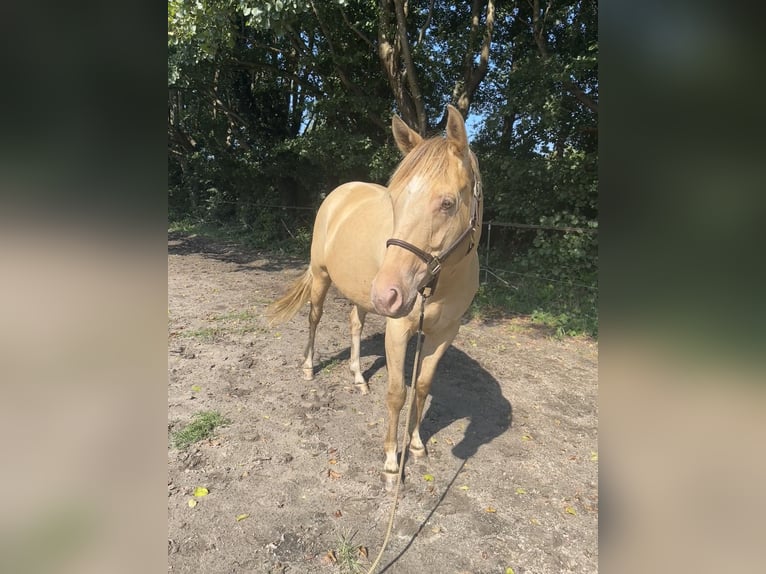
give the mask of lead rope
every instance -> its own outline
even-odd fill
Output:
[[[393,504],[391,510],[386,534],[381,548],[375,560],[369,569],[366,574],[372,574],[379,563],[386,548],[389,542],[393,527],[403,473],[405,454],[410,442],[409,424],[411,415],[412,407],[416,394],[416,381],[419,374],[420,366],[420,356],[422,344],[424,339],[423,328],[425,303],[427,296],[421,291],[421,307],[417,337],[415,357],[411,385],[405,419],[404,435],[399,462],[399,469],[394,494]]]

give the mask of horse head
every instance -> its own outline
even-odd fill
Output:
[[[427,287],[433,288],[442,268],[457,265],[474,247],[476,226],[480,226],[481,208],[481,186],[477,160],[469,148],[464,121],[459,111],[452,106],[448,106],[446,137],[423,138],[395,116],[391,125],[398,148],[406,155],[392,176],[388,186],[392,201],[394,228],[382,263],[372,283],[371,300],[377,313],[393,318],[407,315],[413,308],[417,294]]]

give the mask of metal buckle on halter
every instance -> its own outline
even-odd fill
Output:
[[[434,277],[440,273],[441,269],[441,262],[438,257],[434,257],[427,263],[427,270],[428,274]]]

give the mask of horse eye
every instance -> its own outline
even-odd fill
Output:
[[[441,208],[443,211],[447,211],[451,210],[454,206],[455,202],[452,198],[446,197],[442,199]]]

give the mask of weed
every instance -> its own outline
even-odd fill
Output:
[[[367,551],[365,547],[353,544],[353,539],[356,533],[350,533],[346,532],[341,535],[338,544],[336,555],[341,572],[351,574],[355,574],[366,571],[360,562],[360,557],[366,558]]]
[[[224,315],[213,317],[213,321],[227,321],[231,320],[236,321],[250,321],[256,319],[260,316],[254,309],[246,309],[242,311],[229,313]]]
[[[198,339],[205,342],[211,342],[219,338],[223,331],[217,327],[206,327],[194,331],[184,332],[183,337]]]
[[[340,365],[340,361],[337,359],[332,359],[322,368],[322,372],[329,372],[331,371]]]
[[[194,415],[192,422],[182,429],[174,433],[172,439],[173,446],[180,450],[184,450],[190,445],[210,436],[216,427],[229,424],[231,421],[223,417],[221,414],[214,411],[204,411]]]
[[[254,323],[259,316],[254,310],[248,309],[243,311],[235,312],[209,318],[207,319],[216,323],[214,326],[210,326],[191,331],[181,333],[182,337],[197,339],[204,342],[211,342],[219,340],[225,335],[243,335],[249,333],[264,330]],[[223,323],[229,325],[220,325]]]

